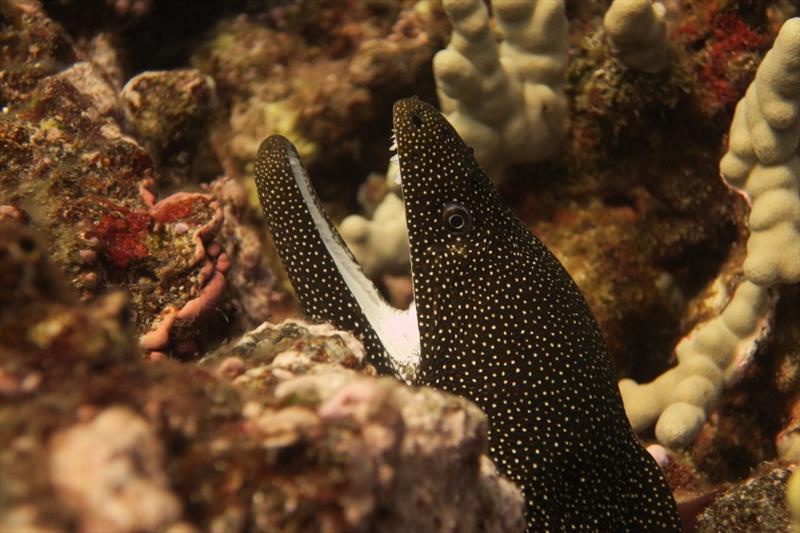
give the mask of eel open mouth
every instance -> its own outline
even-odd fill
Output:
[[[345,322],[363,341],[368,352],[377,346],[370,346],[369,339],[378,339],[382,353],[374,354],[372,359],[383,358],[391,372],[410,384],[414,382],[420,365],[420,336],[415,303],[406,310],[399,310],[387,303],[371,280],[367,277],[325,212],[295,147],[282,136],[271,136],[261,144],[255,169],[258,191],[262,205],[270,205],[271,209],[265,213],[283,262],[296,288],[303,307],[312,319],[330,320],[331,308],[338,309]],[[399,169],[399,159],[396,153],[391,158]],[[331,282],[330,277],[337,278],[338,282]]]

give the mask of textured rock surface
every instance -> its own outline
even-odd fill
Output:
[[[130,79],[121,91],[120,96],[126,117],[137,136],[145,145],[161,167],[163,173],[179,172],[181,176],[190,174],[196,178],[212,169],[200,168],[203,163],[202,156],[208,157],[210,150],[207,140],[208,127],[215,117],[217,100],[214,80],[194,69],[144,72]],[[173,177],[170,181],[179,183],[179,177]]]
[[[381,140],[388,142],[389,117],[394,100],[410,93],[433,94],[430,63],[435,50],[444,43],[446,28],[441,10],[435,2],[402,0],[380,3],[349,1],[346,9],[337,8],[335,3],[319,2],[312,6],[293,2],[267,11],[263,16],[272,22],[266,25],[246,16],[230,17],[220,21],[214,29],[212,37],[191,59],[198,69],[216,78],[224,106],[229,106],[229,120],[215,128],[215,137],[221,141],[217,146],[227,172],[233,176],[245,173],[262,139],[272,133],[280,133],[292,139],[315,175],[330,173],[329,165],[317,165],[322,155],[345,166],[362,166],[365,158],[384,166],[386,146]],[[334,181],[358,183],[358,176],[334,175]],[[386,130],[386,135],[377,139],[368,132],[375,127]]]
[[[115,287],[130,292],[137,333],[159,332],[158,342],[147,339],[148,349],[192,355],[199,347],[230,334],[228,322],[245,324],[233,295],[254,284],[269,289],[271,275],[261,262],[258,240],[240,221],[243,203],[227,184],[212,185],[203,192],[159,194],[158,188],[178,185],[175,170],[180,153],[191,153],[203,131],[199,124],[208,121],[209,100],[213,100],[213,87],[197,71],[141,77],[124,92],[127,111],[157,160],[124,130],[123,110],[115,88],[98,65],[84,60],[35,2],[10,2],[2,4],[2,31],[8,36],[0,87],[6,107],[0,125],[0,216],[23,221],[45,233],[51,255],[70,277],[71,282],[87,300]],[[245,303],[248,319],[258,324],[268,316],[263,296],[260,303]],[[158,171],[157,164],[171,166],[166,175]],[[193,86],[201,94],[192,102]],[[169,107],[169,115],[159,114]]]
[[[60,530],[66,528],[114,532],[177,530],[196,531],[520,531],[523,523],[521,494],[513,484],[497,476],[486,454],[486,418],[475,406],[465,400],[428,389],[412,390],[390,378],[378,378],[364,360],[363,348],[350,334],[297,322],[265,325],[205,357],[199,364],[142,360],[124,320],[127,306],[119,293],[82,305],[46,260],[46,244],[19,223],[0,223],[0,277],[3,311],[0,315],[0,464],[0,530]]]
[[[164,447],[146,420],[127,408],[114,406],[104,409],[90,421],[77,424],[54,435],[50,442],[50,478],[61,500],[78,515],[81,525],[88,530],[107,531],[143,531],[160,529],[175,522],[182,513],[182,507],[176,495],[169,489],[167,476],[163,469]]]
[[[400,531],[517,531],[522,529],[522,498],[515,486],[498,477],[486,455],[486,419],[472,403],[428,389],[412,390],[389,378],[368,378],[340,368],[339,362],[354,364],[362,359],[361,347],[350,337],[348,351],[296,349],[274,354],[273,341],[304,325],[288,322],[280,327],[264,325],[228,348],[222,348],[200,363],[215,368],[217,373],[231,376],[237,389],[248,390],[243,412],[264,448],[279,451],[300,447],[307,463],[297,463],[304,476],[282,483],[283,493],[257,511],[259,528],[283,530],[290,524],[277,510],[288,501],[299,502],[297,515],[311,530]],[[340,334],[325,326],[308,327],[309,334],[322,336]],[[313,485],[302,484],[302,477],[315,478]]]
[[[763,468],[761,472],[754,475],[749,479],[731,488],[706,509],[698,519],[697,531],[701,533],[716,531],[789,531],[789,512],[785,504],[787,484],[791,470],[781,466],[774,466],[770,468]]]

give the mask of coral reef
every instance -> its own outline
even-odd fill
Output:
[[[785,22],[772,49],[767,54],[744,98],[737,107],[731,127],[730,147],[720,164],[721,175],[734,187],[740,187],[753,204],[748,219],[750,231],[743,268],[744,279],[732,293],[723,295],[725,303],[718,316],[698,325],[675,349],[679,365],[645,385],[639,385],[629,379],[619,383],[628,414],[635,429],[641,431],[657,419],[655,430],[658,440],[668,446],[683,447],[690,444],[705,421],[708,412],[718,399],[722,389],[738,377],[767,331],[770,318],[769,287],[779,282],[796,284],[800,279],[800,157],[797,152],[800,141],[800,17]]]
[[[337,223],[353,213],[362,177],[386,170],[392,101],[414,94],[434,102],[441,71],[431,67],[436,52],[455,60],[453,76],[477,75],[466,95],[485,97],[453,103],[441,84],[442,107],[453,118],[467,108],[479,133],[474,149],[496,167],[503,197],[571,272],[597,319],[619,376],[643,384],[665,374],[664,396],[680,390],[695,405],[673,430],[651,432],[664,404],[636,424],[644,441],[691,442],[682,450],[656,450],[687,524],[723,493],[737,490],[764,461],[800,461],[800,290],[789,249],[797,242],[796,85],[793,55],[767,52],[785,21],[800,14],[796,1],[698,0],[655,2],[368,0],[192,3],[143,0],[7,0],[0,3],[0,222],[0,494],[0,530],[67,530],[88,527],[124,530],[220,531],[386,525],[380,516],[403,498],[364,460],[333,464],[337,443],[373,459],[381,430],[396,437],[384,458],[400,473],[416,456],[399,448],[399,401],[430,407],[425,397],[372,378],[350,337],[291,323],[266,327],[236,348],[209,351],[270,318],[299,317],[297,305],[253,201],[251,159],[262,136],[282,132],[301,148],[328,211]],[[410,277],[379,272],[404,270],[403,220],[374,213],[382,202],[400,214],[392,168],[362,188],[365,218],[349,218],[366,246],[351,245],[395,303],[408,305]],[[440,507],[440,516],[414,510],[415,527],[431,529],[427,518],[484,513],[486,526],[511,529],[519,500],[482,460],[445,467],[431,459],[415,466],[477,488],[471,503],[455,508],[444,482],[413,494]],[[712,380],[688,372],[689,383],[678,389],[676,353],[708,354],[729,336],[733,316],[749,318],[752,335],[705,367]],[[630,52],[666,66],[656,72],[639,71],[602,23],[622,6],[641,9],[635,33],[651,40]],[[330,404],[348,417],[323,419],[318,401],[296,396],[276,399],[273,388],[282,380],[311,378],[313,392],[335,381],[356,398]],[[479,414],[459,404],[454,410],[431,408],[436,417],[465,416],[463,454],[482,456]],[[379,424],[361,397],[364,391],[387,409]],[[757,314],[738,298],[766,286]],[[763,504],[764,516],[780,516],[778,488]],[[723,528],[717,511],[702,518],[706,530]],[[548,80],[526,77],[545,64]],[[94,458],[80,452],[88,441],[100,452]],[[538,106],[544,101],[556,104],[552,117]],[[485,121],[474,110],[500,109]]]
[[[444,0],[443,5],[453,25],[453,33],[448,47],[434,56],[434,68],[442,111],[467,143],[474,148],[477,159],[490,176],[497,180],[508,165],[539,160],[550,155],[562,140],[568,127],[567,104],[562,88],[567,59],[567,23],[562,0],[535,0],[528,2],[499,0],[492,3],[496,22],[505,40],[496,46],[486,7],[481,0]]]
[[[385,146],[377,152],[370,131],[383,129],[388,139],[388,120],[394,100],[409,93],[433,94],[429,71],[431,58],[444,40],[442,17],[432,1],[376,2],[347,1],[347,9],[335,2],[321,2],[310,5],[292,2],[270,9],[267,15],[273,22],[268,25],[244,16],[229,17],[218,22],[211,38],[192,58],[192,64],[216,80],[229,119],[216,125],[213,138],[228,176],[245,176],[261,140],[270,133],[279,133],[292,139],[315,174],[326,176],[331,172],[328,164],[318,164],[322,155],[349,170],[346,174],[333,175],[339,187],[349,178],[354,186],[363,174],[365,162],[376,168],[385,164]]]
[[[270,286],[269,271],[251,266],[240,270],[239,286],[231,286],[226,277],[230,264],[238,262],[241,245],[236,231],[221,232],[222,227],[240,223],[234,215],[225,221],[225,204],[211,192],[177,192],[157,201],[157,188],[181,184],[159,172],[156,163],[174,166],[171,158],[194,152],[197,140],[205,134],[201,124],[207,120],[214,89],[197,71],[143,75],[130,82],[120,99],[101,69],[86,60],[63,66],[52,62],[61,55],[76,61],[78,54],[35,3],[12,3],[5,6],[4,32],[10,32],[13,51],[48,50],[58,46],[58,53],[51,51],[47,61],[21,56],[3,56],[7,73],[0,81],[6,106],[1,124],[0,206],[15,219],[23,220],[46,234],[52,255],[86,299],[118,286],[131,293],[136,326],[146,347],[189,355],[201,344],[229,335],[228,322],[240,321],[239,306],[231,301],[233,293],[251,284]],[[134,138],[124,134],[124,107],[133,125],[151,147],[153,158]],[[263,307],[244,321],[251,325],[267,318]],[[249,262],[253,263],[253,242],[251,238]],[[152,328],[158,332],[157,343],[149,332]]]
[[[735,486],[715,500],[698,518],[696,531],[700,533],[718,531],[789,531],[789,514],[784,504],[787,491],[787,482],[792,472],[786,467],[765,465],[761,471],[742,483]]]

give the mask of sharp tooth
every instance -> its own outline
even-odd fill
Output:
[[[391,139],[392,143],[390,147],[390,151],[395,152],[396,152],[397,148],[397,144],[394,132],[392,132],[391,137]]]

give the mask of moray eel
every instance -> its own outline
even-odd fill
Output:
[[[307,315],[357,333],[378,370],[415,385],[426,385],[460,395],[477,403],[488,416],[490,452],[501,471],[524,489],[528,531],[575,529],[602,531],[681,531],[680,521],[671,492],[653,458],[640,446],[627,421],[604,342],[585,300],[562,265],[510,211],[474,159],[472,151],[437,110],[414,97],[394,104],[393,128],[410,245],[414,303],[408,311],[400,311],[387,304],[360,268],[325,214],[294,147],[283,137],[273,136],[261,143],[255,167],[258,195],[280,255]]]

